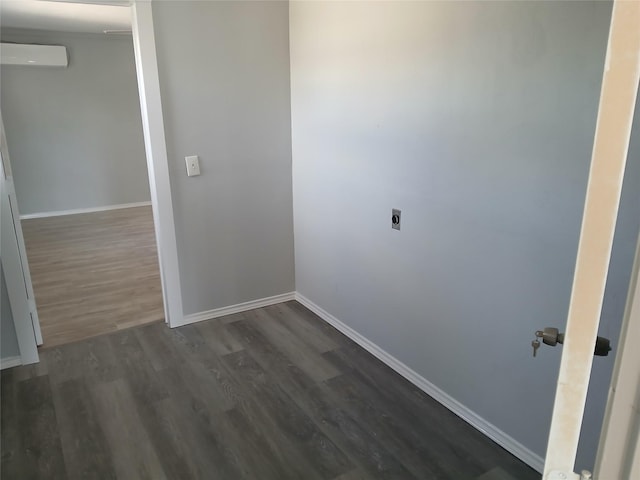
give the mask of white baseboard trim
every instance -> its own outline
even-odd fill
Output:
[[[152,202],[148,201],[141,202],[95,207],[57,211],[35,213],[20,215],[20,220],[26,220],[30,219],[78,214],[85,213],[91,213],[112,210],[146,206],[150,206]]]
[[[8,357],[0,359],[0,370],[2,370],[22,365],[21,357],[19,356],[15,356],[11,357]]]
[[[430,382],[406,365],[314,303],[302,295],[296,292],[295,299],[352,340],[383,362],[451,411],[518,458],[539,472],[543,473],[544,459],[483,418]]]
[[[211,319],[234,314],[267,306],[293,300],[297,297],[294,291],[287,293],[246,302],[238,304],[205,311],[193,314],[185,315],[182,320],[175,325],[172,325],[172,328]]]

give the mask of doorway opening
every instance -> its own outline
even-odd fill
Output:
[[[69,55],[69,68],[17,66],[2,67],[2,107],[26,252],[45,347],[59,345],[165,318],[156,239],[137,85],[130,7],[93,5],[97,9],[119,10],[128,16],[128,29],[103,27],[98,33],[95,25],[78,26],[68,29],[47,29],[38,24],[15,26],[5,24],[7,16],[3,15],[2,43],[64,45]],[[71,5],[46,5],[65,9]]]

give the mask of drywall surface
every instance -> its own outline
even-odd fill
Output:
[[[4,359],[19,356],[20,353],[10,304],[3,270],[0,265],[0,357]]]
[[[542,347],[534,360],[531,345],[536,330],[546,326],[565,327],[603,70],[611,8],[608,2],[294,2],[290,6],[292,130],[296,290],[416,371],[445,392],[538,455],[544,456],[562,348]],[[629,172],[605,305],[603,330],[613,336],[619,328],[638,225],[638,173],[635,165]],[[577,468],[592,468],[607,390],[603,388],[590,398]],[[614,357],[596,358],[595,383],[607,386]],[[391,208],[402,210],[401,232],[391,229]]]
[[[293,291],[294,286],[291,165],[288,10],[287,2],[218,2],[164,1],[152,3],[166,139],[173,199],[184,314],[192,314]],[[184,156],[199,155],[201,176],[187,177]]]
[[[68,48],[69,68],[14,66],[3,66],[1,70],[1,102],[20,213],[30,214],[90,208],[149,201],[150,197],[132,41],[130,36],[41,32],[2,29],[2,41],[63,45]]]

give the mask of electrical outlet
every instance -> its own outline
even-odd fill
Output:
[[[198,156],[188,156],[185,157],[187,172],[187,176],[196,176],[200,175],[199,158]]]
[[[392,224],[392,229],[399,230],[400,230],[401,220],[401,211],[398,209],[392,209],[392,214],[391,218]]]

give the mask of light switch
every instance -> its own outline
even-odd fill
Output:
[[[199,156],[188,156],[185,157],[187,172],[187,176],[196,176],[200,175],[199,160]]]

